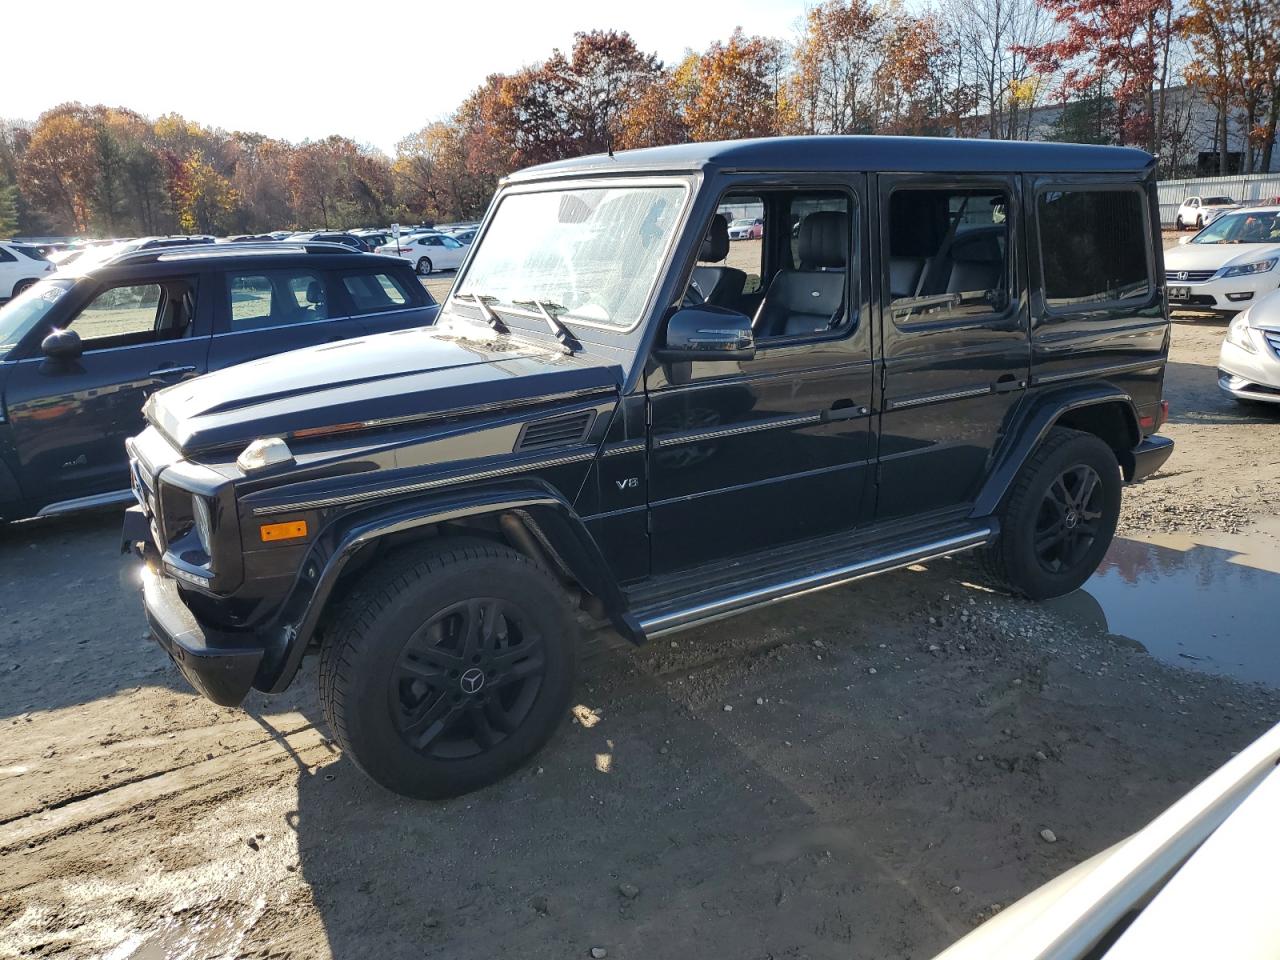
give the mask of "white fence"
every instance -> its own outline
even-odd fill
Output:
[[[1245,175],[1166,181],[1158,183],[1158,193],[1162,223],[1173,225],[1178,207],[1186,198],[1193,196],[1228,196],[1239,203],[1257,203],[1280,195],[1280,174],[1249,174]]]

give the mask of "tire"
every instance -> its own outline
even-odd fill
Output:
[[[1184,222],[1180,214],[1176,219],[1175,223],[1176,229],[1179,232],[1183,231],[1185,228]]]
[[[433,271],[433,264],[429,258],[423,257],[416,263],[416,273],[420,276],[429,276]]]
[[[1197,218],[1196,227],[1197,231],[1202,230],[1204,226],[1204,220],[1203,215],[1198,215]]]
[[[983,565],[991,580],[1034,601],[1059,596],[1077,589],[1094,573],[1111,543],[1119,517],[1122,495],[1122,480],[1116,455],[1107,444],[1092,434],[1064,428],[1053,428],[1021,469],[999,514],[1001,523],[999,538],[983,552]]]
[[[367,571],[342,605],[322,642],[319,684],[324,717],[345,753],[374,781],[396,793],[427,800],[455,796],[486,786],[517,770],[550,739],[570,707],[579,628],[567,595],[548,570],[508,547],[483,540],[452,538],[397,552]]]
[[[15,298],[36,283],[36,280],[28,278],[19,281],[14,284],[11,293],[11,297]]]

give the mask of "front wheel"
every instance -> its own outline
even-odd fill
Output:
[[[1176,230],[1180,232],[1185,229],[1183,218],[1180,215],[1176,217]]]
[[[419,276],[429,276],[433,271],[433,266],[431,261],[428,257],[423,257],[416,263],[416,271]]]
[[[1036,600],[1063,595],[1081,586],[1097,568],[1112,541],[1119,517],[1122,495],[1122,482],[1118,461],[1110,447],[1093,434],[1056,427],[1023,466],[1000,513],[1001,529],[997,540],[985,552],[985,565],[992,578],[1015,592]]]
[[[567,712],[571,700],[578,628],[566,594],[548,570],[508,547],[484,540],[442,539],[429,546],[397,552],[365,574],[324,636],[320,665],[320,695],[326,719],[345,753],[372,779],[394,792],[421,799],[457,796],[492,783],[518,769],[548,741]]]
[[[1204,226],[1204,220],[1203,215],[1197,215],[1196,230],[1202,230]]]

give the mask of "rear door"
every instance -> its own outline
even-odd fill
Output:
[[[877,517],[882,520],[960,508],[974,500],[997,442],[1027,390],[1029,360],[1028,320],[1019,178],[1011,176],[882,175],[879,180],[882,376],[882,398]]]
[[[284,267],[248,267],[227,271],[217,276],[218,292],[217,324],[209,355],[209,369],[216,369],[292,350],[361,335],[365,332],[358,322],[351,319],[342,299],[333,288],[331,276],[319,267],[303,265]]]
[[[38,355],[15,362],[6,386],[6,399],[25,494],[30,501],[46,504],[128,489],[127,462],[123,441],[143,428],[142,406],[151,392],[204,373],[209,345],[208,301],[196,276],[122,280],[102,284],[67,324],[82,338],[83,354],[76,360],[54,360]]]

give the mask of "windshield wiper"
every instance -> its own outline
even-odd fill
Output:
[[[476,306],[481,312],[483,320],[497,332],[509,332],[507,326],[489,306],[489,302],[498,300],[496,296],[477,293],[462,293],[453,295],[455,299],[469,298],[470,302]]]
[[[512,304],[518,306],[534,306],[539,311],[559,343],[564,353],[571,356],[582,346],[563,324],[557,319],[556,312],[566,312],[567,308],[562,305],[549,300],[529,299],[531,300],[513,300]]]

